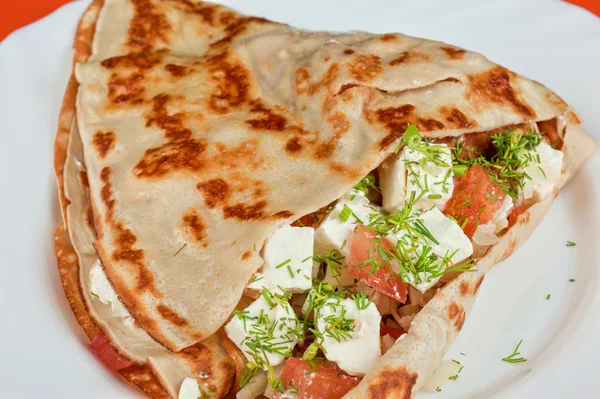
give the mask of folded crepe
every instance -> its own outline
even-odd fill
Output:
[[[152,397],[175,396],[185,377],[195,378],[200,387],[220,397],[236,390],[234,379],[239,382],[240,357],[231,350],[237,364],[222,348],[231,344],[219,331],[231,316],[252,277],[264,263],[260,249],[276,229],[335,202],[393,153],[409,125],[416,126],[423,138],[444,139],[518,126],[536,126],[557,138],[564,154],[563,169],[551,195],[529,206],[495,244],[477,257],[477,272],[463,273],[443,286],[415,317],[405,337],[397,342],[347,396],[360,398],[411,397],[425,382],[462,327],[467,313],[486,272],[521,245],[541,219],[559,191],[595,149],[595,142],[579,127],[580,119],[562,99],[545,87],[493,63],[481,55],[435,41],[394,34],[308,32],[237,13],[221,6],[196,1],[96,0],[84,15],[76,36],[74,73],[66,93],[57,136],[55,163],[66,230],[57,231],[57,250],[65,291],[77,318],[92,339],[100,328],[120,356],[135,364],[120,371]],[[92,295],[89,272],[98,264],[126,312],[124,318]]]

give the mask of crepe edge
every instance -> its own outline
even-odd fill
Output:
[[[67,156],[67,150],[72,124],[75,118],[75,103],[79,85],[74,75],[75,65],[86,60],[91,55],[93,39],[97,20],[104,5],[104,0],[94,0],[83,13],[78,24],[73,45],[73,54],[72,71],[66,87],[59,115],[54,147],[54,167],[57,183],[60,206],[63,223],[57,229],[54,237],[58,269],[65,296],[77,321],[90,341],[101,331],[91,317],[81,295],[78,275],[79,261],[67,232],[67,208],[69,201],[65,194],[64,169]],[[119,371],[120,375],[151,398],[160,399],[168,397],[149,367],[145,365],[133,365]]]

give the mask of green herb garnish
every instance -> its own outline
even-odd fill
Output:
[[[352,298],[355,302],[358,310],[364,310],[368,308],[371,303],[371,299],[367,298],[365,291],[361,291],[361,292],[352,295]]]
[[[179,254],[187,245],[187,243],[184,243],[179,249],[173,256],[175,256]]]
[[[527,359],[522,357],[516,357],[520,355],[519,349],[523,341],[524,340],[520,340],[515,349],[511,355],[502,359],[504,361],[510,363],[519,363],[527,361]]]
[[[369,173],[358,183],[353,188],[364,193],[365,195],[369,193],[369,189],[372,189],[378,192],[380,192],[380,188],[375,185],[375,178],[373,174]]]

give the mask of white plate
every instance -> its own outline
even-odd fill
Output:
[[[69,309],[60,284],[54,254],[52,235],[60,220],[52,163],[55,127],[65,85],[70,72],[72,36],[77,22],[88,2],[84,1],[67,5],[46,18],[13,34],[0,44],[0,264],[0,397],[105,398],[140,396],[101,366],[86,348],[87,341]],[[464,329],[446,357],[460,360],[465,366],[457,381],[449,381],[438,394],[419,394],[419,398],[531,398],[598,397],[597,381],[600,327],[597,309],[600,299],[600,178],[600,157],[597,153],[560,197],[536,232],[523,248],[488,275]],[[581,113],[589,133],[600,136],[600,20],[582,9],[552,0],[483,2],[479,0],[402,2],[398,1],[235,1],[225,3],[249,14],[261,15],[309,29],[391,31],[438,39],[486,54],[490,59],[550,86]],[[523,338],[522,353],[529,361],[514,365],[501,362]],[[566,240],[576,241],[577,247],[566,248]]]

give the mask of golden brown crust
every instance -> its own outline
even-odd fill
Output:
[[[90,315],[82,297],[79,284],[79,264],[77,255],[71,244],[70,239],[63,224],[55,231],[55,247],[60,277],[66,297],[78,323],[82,328],[89,339],[93,339],[100,331],[98,327],[94,322]],[[168,398],[158,381],[147,366],[143,365],[133,365],[119,371],[122,376],[150,397],[154,399],[159,399]]]
[[[409,372],[405,366],[397,369],[391,368],[384,370],[380,373],[380,377],[378,381],[369,386],[368,398],[373,399],[384,399],[388,398],[409,399],[412,397],[412,389],[416,382],[419,374]]]
[[[54,148],[54,167],[58,185],[59,193],[59,197],[63,219],[66,224],[66,207],[68,203],[64,190],[63,174],[67,151],[67,147],[69,136],[75,113],[75,106],[78,84],[73,73],[72,73],[67,84],[59,116]],[[74,52],[73,65],[73,71],[76,63],[87,60],[91,53],[92,41],[98,16],[104,4],[104,0],[94,0],[85,12],[80,20],[75,37],[73,46]]]

